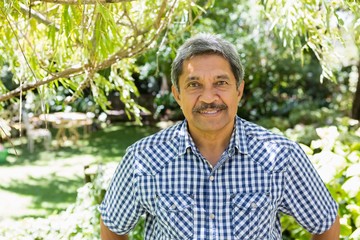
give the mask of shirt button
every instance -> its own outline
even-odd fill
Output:
[[[254,202],[251,203],[251,208],[255,209],[256,207],[257,209],[257,204]]]
[[[210,178],[210,181],[213,181],[215,177],[214,176],[210,176],[209,180]]]
[[[215,215],[214,214],[210,214],[210,219],[214,219],[215,217]]]

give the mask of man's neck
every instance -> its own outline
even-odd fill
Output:
[[[193,131],[192,132],[190,128],[190,133],[196,146],[200,152],[213,167],[220,159],[222,154],[228,146],[230,142],[234,126],[232,126],[227,128],[220,131],[214,132],[205,132]]]

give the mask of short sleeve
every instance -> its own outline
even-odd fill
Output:
[[[298,144],[294,143],[294,148],[290,150],[292,154],[285,172],[285,182],[283,199],[281,209],[284,213],[292,216],[308,231],[313,234],[320,234],[329,229],[334,222],[337,216],[338,206],[330,194],[318,173],[307,156]]]
[[[102,202],[99,207],[102,219],[105,225],[113,232],[120,235],[128,233],[136,224],[138,220],[143,213],[144,212],[139,201],[137,194],[137,184],[134,172],[135,161],[133,157],[133,152],[130,147],[118,166],[115,172]]]

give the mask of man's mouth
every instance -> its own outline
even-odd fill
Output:
[[[220,111],[222,110],[219,109],[209,109],[205,110],[199,111],[199,113],[204,114],[215,114]]]

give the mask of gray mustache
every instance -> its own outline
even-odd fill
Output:
[[[193,112],[198,112],[206,110],[223,110],[227,109],[227,106],[224,104],[218,104],[212,103],[206,104],[208,103],[204,103],[200,105],[193,108]]]

